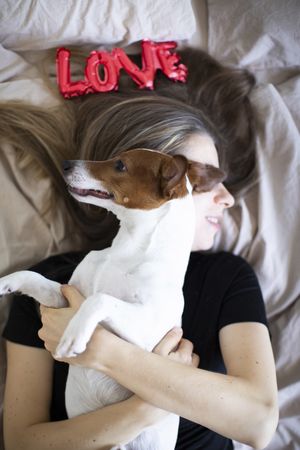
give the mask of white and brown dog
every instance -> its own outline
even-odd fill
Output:
[[[113,212],[120,221],[120,229],[110,248],[90,252],[77,267],[69,282],[81,292],[86,299],[69,323],[56,350],[57,357],[73,356],[84,351],[98,323],[125,339],[149,351],[153,348],[172,327],[180,325],[184,302],[182,288],[195,230],[194,206],[191,191],[205,192],[224,179],[224,173],[216,167],[189,161],[182,155],[172,156],[151,150],[135,149],[126,151],[108,161],[65,161],[64,166],[64,176],[70,192],[77,200],[102,207]],[[132,394],[112,379],[99,372],[70,365],[66,391],[66,404],[69,417],[76,416],[128,398]],[[60,290],[61,285],[31,271],[20,271],[0,279],[0,295],[19,291],[34,298],[43,305],[53,307],[66,306]],[[178,417],[170,413],[162,422],[145,430],[133,441],[123,447],[131,450],[171,450],[175,447],[178,425]]]

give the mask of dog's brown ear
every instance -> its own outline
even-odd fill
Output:
[[[160,172],[161,178],[161,189],[163,197],[168,199],[177,198],[186,194],[185,183],[182,183],[183,179],[187,173],[188,169],[188,160],[182,155],[174,155],[173,157],[162,163]]]
[[[193,191],[200,193],[203,192],[207,192],[213,189],[216,184],[223,182],[226,177],[225,172],[218,168],[212,165],[199,163],[200,162],[190,161],[188,163],[188,177],[193,188]]]

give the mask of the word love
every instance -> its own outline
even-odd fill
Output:
[[[174,41],[168,42],[156,43],[150,40],[142,40],[142,68],[140,68],[128,57],[123,49],[119,48],[113,49],[110,53],[105,51],[92,51],[86,61],[85,72],[85,76],[83,80],[77,81],[71,81],[70,66],[70,57],[71,53],[68,49],[60,48],[57,51],[57,80],[61,94],[66,98],[92,93],[113,91],[118,89],[119,78],[121,69],[125,70],[136,84],[142,89],[146,88],[150,89],[154,89],[154,78],[158,69],[162,71],[167,77],[174,81],[186,82],[187,68],[184,64],[179,64],[180,58],[176,53],[171,51],[178,46]],[[102,65],[102,77],[99,70]]]

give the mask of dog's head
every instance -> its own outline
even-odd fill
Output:
[[[213,166],[196,162],[188,161],[183,155],[171,155],[147,149],[135,149],[123,152],[110,160],[102,161],[64,161],[63,166],[64,176],[71,194],[79,201],[99,206],[111,210],[113,204],[121,205],[126,208],[137,209],[153,209],[172,199],[183,197],[188,194],[186,179],[187,174],[194,191],[203,192],[211,190],[213,186],[224,180],[224,172]]]

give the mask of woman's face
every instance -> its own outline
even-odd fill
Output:
[[[206,250],[210,249],[213,244],[215,235],[221,227],[224,210],[233,206],[234,202],[234,198],[227,190],[222,183],[218,183],[211,191],[203,193],[193,193],[196,213],[196,229],[192,249],[193,251]],[[218,154],[212,139],[208,136],[202,136],[198,134],[194,134],[188,138],[186,148],[182,154],[190,160],[205,163],[219,167]]]

